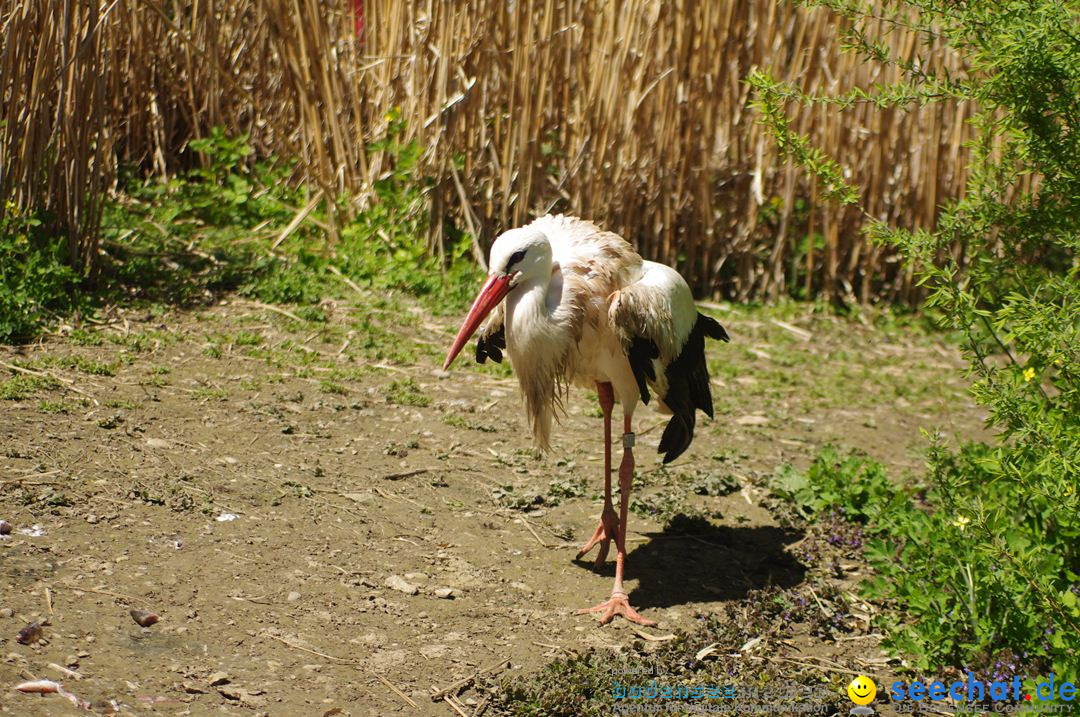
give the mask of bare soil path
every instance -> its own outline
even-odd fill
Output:
[[[506,370],[457,366],[449,375],[437,369],[456,319],[434,317],[404,300],[377,310],[327,303],[324,321],[293,320],[292,311],[232,299],[197,313],[120,313],[107,325],[0,352],[0,516],[15,528],[0,545],[0,715],[80,714],[59,696],[17,695],[12,686],[30,677],[60,680],[102,714],[454,715],[448,703],[432,703],[428,692],[508,658],[503,674],[527,673],[559,656],[592,648],[617,650],[640,637],[623,621],[603,627],[573,611],[600,601],[610,592],[611,566],[599,574],[572,557],[596,524],[602,488],[600,418],[587,392],[573,391],[551,455],[534,456],[514,381]],[[884,330],[797,310],[793,312],[730,310],[716,314],[734,338],[732,345],[713,345],[717,421],[704,420],[688,454],[665,471],[652,459],[663,418],[647,410],[640,413],[637,505],[630,522],[629,586],[633,604],[661,625],[649,634],[693,629],[698,613],[723,612],[765,586],[796,587],[808,578],[797,549],[805,535],[781,526],[767,502],[766,479],[781,462],[805,466],[828,441],[864,451],[900,474],[920,468],[921,428],[940,426],[962,436],[979,435],[982,417],[965,394],[954,350],[918,331]],[[874,643],[825,640],[807,634],[790,642],[791,658],[847,665],[856,656],[878,661]],[[43,644],[17,645],[16,631],[32,620],[45,622]],[[693,532],[665,530],[664,519],[680,513],[695,519]],[[162,621],[143,629],[128,614],[132,608],[157,612]],[[839,581],[850,588],[861,578],[855,565]],[[465,692],[461,698],[469,710],[483,695]],[[868,617],[857,634],[874,634]]]

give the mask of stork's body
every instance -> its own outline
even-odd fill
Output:
[[[697,312],[690,290],[680,275],[669,267],[643,260],[623,238],[574,217],[545,216],[526,226],[503,233],[491,247],[490,273],[446,359],[447,368],[473,333],[478,333],[477,361],[499,360],[505,347],[518,377],[537,444],[547,449],[552,422],[568,384],[596,388],[605,420],[605,503],[597,531],[579,553],[579,558],[599,544],[598,567],[605,561],[612,539],[617,549],[615,584],[611,599],[589,611],[603,611],[602,624],[619,614],[641,624],[653,624],[630,607],[622,585],[628,503],[634,464],[632,418],[639,401],[648,403],[654,393],[662,412],[673,414],[659,444],[665,463],[675,459],[690,446],[697,408],[712,416],[712,404],[704,353],[704,337],[727,340],[727,335],[716,321]],[[613,510],[611,483],[611,418],[615,401],[621,403],[623,415],[623,457],[619,468],[620,511]]]

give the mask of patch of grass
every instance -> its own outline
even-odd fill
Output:
[[[173,332],[151,329],[127,334],[117,333],[111,333],[106,337],[110,343],[121,346],[136,353],[144,353],[157,350],[163,347],[174,345],[179,339]]]
[[[257,346],[263,344],[263,337],[259,334],[248,331],[240,331],[232,336],[232,344],[236,346]]]
[[[61,359],[58,365],[68,368],[77,370],[91,375],[106,376],[115,376],[119,362],[107,363],[84,357],[77,357],[68,357]]]
[[[192,390],[190,395],[192,400],[215,401],[225,401],[230,397],[230,393],[228,389],[219,387],[199,387]]]
[[[325,379],[320,382],[320,390],[324,393],[343,396],[348,395],[349,391],[345,386],[330,380]]]
[[[75,404],[64,400],[41,400],[38,405],[39,410],[44,413],[53,415],[68,414],[75,408]]]
[[[442,422],[450,426],[469,430],[473,430],[486,433],[495,433],[498,429],[492,425],[469,419],[459,414],[444,414],[441,418]]]
[[[430,403],[430,398],[424,395],[420,386],[411,377],[391,382],[384,390],[387,401],[393,404],[406,406],[427,407]]]
[[[399,140],[403,125],[394,122],[378,145],[393,156],[390,172],[374,183],[376,199],[344,225],[340,219],[353,215],[349,197],[333,198],[339,231],[332,243],[326,232],[329,204],[322,202],[282,245],[273,247],[275,239],[310,197],[290,180],[291,166],[273,157],[252,163],[247,136],[228,137],[220,127],[190,145],[197,168],[164,181],[145,181],[131,168],[121,171],[119,196],[103,208],[100,272],[94,287],[84,287],[83,277],[65,265],[66,247],[46,233],[41,218],[7,211],[0,229],[0,342],[27,340],[53,319],[113,303],[141,307],[163,317],[166,305],[187,308],[209,305],[231,291],[266,303],[294,305],[291,311],[304,321],[325,324],[329,318],[321,302],[328,297],[357,297],[353,287],[360,287],[362,306],[394,312],[395,296],[408,295],[419,300],[427,312],[458,314],[467,306],[482,276],[471,256],[471,239],[453,225],[444,226],[448,250],[443,263],[428,250],[427,182],[418,172],[419,144]],[[370,359],[414,362],[416,353],[393,335],[374,335],[363,327],[356,334]],[[105,335],[104,340],[123,343],[136,352],[153,350],[165,341],[156,331],[140,336]],[[85,345],[101,345],[105,332],[77,327],[72,339]],[[396,326],[416,323],[417,317],[399,313],[392,318]]]
[[[147,380],[142,382],[142,385],[146,385],[159,388],[169,385],[168,381],[163,374],[153,373]]]
[[[105,341],[101,332],[95,329],[75,328],[66,336],[74,345],[83,346],[101,346]]]
[[[61,383],[52,377],[18,374],[0,383],[0,400],[12,400],[19,401],[27,399],[37,392],[45,390],[54,390],[61,387]]]

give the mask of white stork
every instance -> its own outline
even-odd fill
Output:
[[[642,259],[623,238],[578,218],[561,216],[543,216],[525,227],[509,230],[498,237],[490,250],[490,272],[447,355],[444,368],[448,368],[468,340],[479,328],[476,361],[500,360],[505,347],[518,378],[537,445],[547,450],[552,422],[570,383],[596,389],[604,418],[605,462],[604,505],[597,530],[577,555],[579,559],[599,543],[596,567],[601,568],[613,539],[617,553],[614,585],[610,600],[578,613],[602,612],[601,625],[620,615],[641,625],[656,625],[631,607],[623,587],[626,525],[634,464],[632,417],[639,400],[647,405],[654,391],[661,411],[672,415],[658,446],[666,464],[681,455],[692,442],[696,408],[714,415],[704,348],[704,337],[728,341],[727,332],[714,320],[697,312],[688,284],[673,268]],[[619,468],[620,510],[617,515],[612,504],[611,471],[611,417],[615,400],[622,404],[624,421],[622,461]]]

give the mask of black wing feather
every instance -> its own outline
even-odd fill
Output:
[[[505,325],[500,325],[496,331],[485,336],[479,337],[476,346],[476,361],[482,364],[486,362],[487,358],[491,358],[495,363],[502,363],[502,351],[506,348],[505,329]]]
[[[696,322],[679,356],[666,367],[668,390],[663,400],[673,414],[661,438],[658,451],[665,454],[663,463],[669,463],[679,457],[690,445],[696,423],[695,409],[699,409],[711,418],[714,414],[705,351],[705,337],[728,342],[729,336],[720,324],[710,317],[698,313]]]
[[[659,349],[654,342],[645,338],[634,336],[627,352],[630,365],[638,385],[642,402],[647,405],[650,399],[650,395],[648,391],[647,381],[656,381],[656,376],[652,361],[659,357]]]

